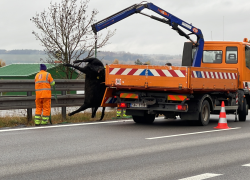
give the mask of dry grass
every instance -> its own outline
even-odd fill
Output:
[[[66,116],[66,120],[64,121],[62,120],[61,115],[61,114],[54,115],[51,117],[52,123],[53,124],[70,123],[89,122],[93,122],[100,119],[101,115],[101,112],[97,112],[96,116],[95,118],[91,118],[91,113],[85,112],[87,113],[83,112],[85,113],[81,113],[75,114],[76,115],[69,117],[70,116]],[[10,116],[12,117],[6,116],[8,117],[0,117],[0,128],[4,127],[8,127],[23,126],[34,126],[34,117],[33,115],[32,122],[27,123],[27,119],[26,117],[22,117]],[[114,109],[113,111],[105,112],[105,115],[103,121],[115,119],[116,117],[116,112]]]

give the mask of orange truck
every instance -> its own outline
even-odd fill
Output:
[[[156,12],[164,17],[163,19],[153,16],[145,15],[169,25],[181,35],[190,40],[184,44],[182,59],[182,66],[133,65],[117,64],[106,65],[106,78],[105,83],[107,87],[103,99],[101,106],[106,107],[118,107],[122,109],[126,109],[126,115],[132,115],[133,119],[136,123],[152,123],[157,115],[162,114],[167,118],[174,118],[179,115],[181,119],[194,121],[202,125],[208,125],[211,114],[220,114],[222,100],[224,101],[227,114],[235,114],[236,121],[238,116],[239,121],[245,121],[248,114],[248,109],[250,101],[249,95],[250,81],[250,45],[246,38],[241,42],[213,41],[204,41],[201,30],[179,19],[168,12],[150,3],[145,4],[136,4],[121,11],[103,20],[98,22],[92,26],[95,33],[104,28],[134,13],[146,14],[141,13],[142,9],[147,8]],[[184,28],[197,36],[197,41],[193,41],[180,27]]]
[[[210,114],[219,114],[221,107],[221,102],[224,101],[227,114],[239,114],[239,121],[245,121],[248,113],[248,109],[250,101],[249,97],[250,79],[250,45],[247,41],[243,42],[210,41],[206,41],[204,47],[201,67],[191,67],[192,57],[192,43],[185,43],[183,53],[182,66],[165,66],[143,65],[124,65],[112,64],[106,66],[106,84],[107,88],[103,99],[102,106],[107,107],[115,106],[126,109],[126,114],[131,115],[136,123],[153,123],[156,114],[163,114],[169,118],[173,118],[178,115],[181,119],[190,120],[196,120],[200,125],[208,125]]]

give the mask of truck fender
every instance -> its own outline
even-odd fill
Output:
[[[201,106],[204,100],[207,99],[210,105],[210,111],[213,111],[213,102],[212,97],[208,94],[204,94],[206,95],[200,96],[199,107],[198,105],[199,109],[199,113],[201,110]]]
[[[213,101],[212,97],[208,94],[203,94],[205,95],[199,95],[193,96],[195,97],[189,100],[191,101],[186,101],[186,102],[188,105],[188,111],[191,112],[189,111],[198,112],[196,111],[200,112],[201,110],[201,106],[204,100],[207,99],[210,105],[210,110],[213,111]]]
[[[188,112],[185,112],[181,113],[181,119],[186,120],[199,120],[199,112],[200,114],[202,104],[204,100],[208,100],[208,101],[210,105],[210,109],[212,112],[213,108],[213,102],[211,96],[207,94],[203,94],[205,95],[200,95],[194,96],[194,98],[189,101],[186,101],[186,102],[188,105]]]

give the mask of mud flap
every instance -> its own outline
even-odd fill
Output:
[[[101,107],[117,107],[117,97],[116,99],[113,95],[113,93],[116,89],[115,88],[111,88],[107,87],[105,91],[105,92],[101,105]]]

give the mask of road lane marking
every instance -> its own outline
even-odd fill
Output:
[[[18,131],[28,130],[41,129],[58,128],[64,127],[79,126],[87,125],[104,124],[114,123],[121,122],[129,122],[134,120],[128,119],[126,120],[110,121],[95,122],[91,123],[86,123],[70,124],[57,125],[45,126],[36,127],[18,128],[4,129],[0,130],[0,132],[3,132]],[[158,117],[155,119],[160,119],[163,117]]]
[[[58,128],[66,127],[79,126],[90,125],[101,124],[105,124],[121,122],[129,122],[134,120],[128,119],[126,120],[110,121],[95,122],[91,123],[86,123],[70,124],[56,125],[46,126],[34,127],[22,128],[18,128],[4,129],[0,130],[0,133],[3,132],[20,131],[27,130],[41,129]],[[155,119],[162,119],[162,117],[158,117]]]
[[[202,180],[214,177],[219,176],[224,174],[219,174],[209,173],[205,173],[203,174],[202,174],[194,176],[181,179],[178,180]]]
[[[246,164],[244,165],[241,166],[245,166],[250,167],[250,164]]]
[[[6,129],[0,130],[0,132],[4,132],[17,131],[32,130],[37,129],[42,129],[57,128],[67,127],[78,126],[92,125],[99,124],[107,124],[111,123],[124,122],[129,122],[133,120],[120,120],[118,121],[106,121],[100,122],[86,123],[70,124],[58,125],[44,126],[32,127],[24,128],[20,128]]]
[[[242,127],[234,127],[236,128],[224,129],[215,130],[207,131],[195,132],[191,133],[179,134],[166,136],[154,137],[148,138],[144,138],[149,140],[156,139],[166,138],[173,137],[184,136],[197,134],[201,134],[213,132],[223,131],[230,130],[239,129]]]

